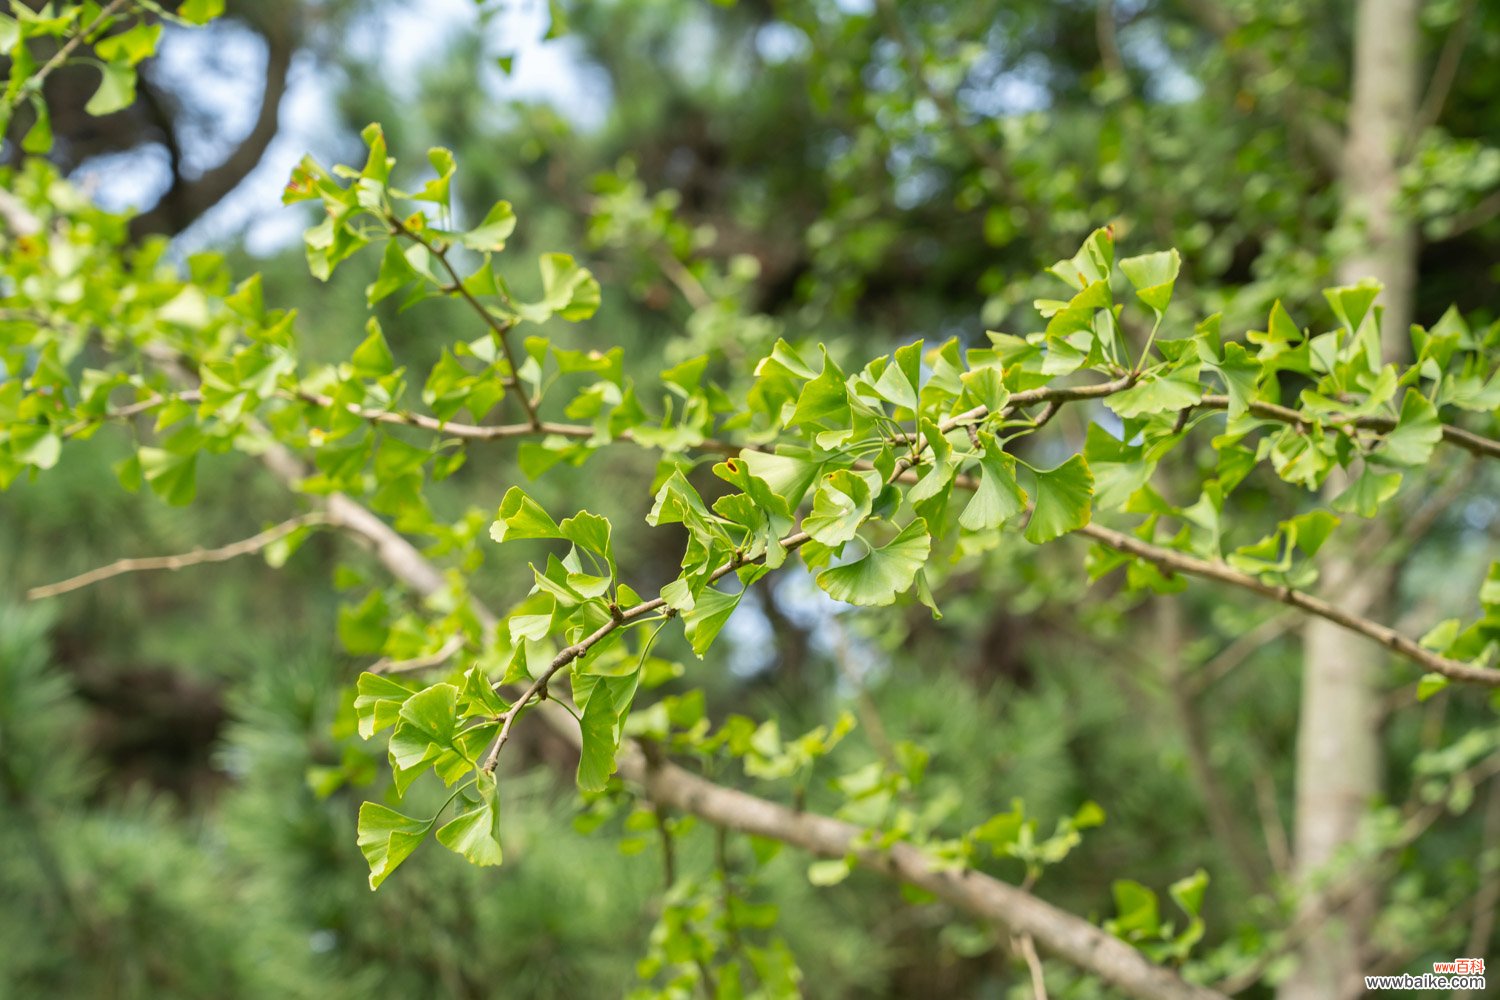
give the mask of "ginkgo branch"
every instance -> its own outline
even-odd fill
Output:
[[[1092,538],[1110,548],[1145,560],[1164,570],[1227,583],[1332,622],[1347,630],[1371,639],[1430,671],[1452,679],[1489,686],[1500,686],[1500,670],[1475,667],[1428,650],[1412,639],[1392,628],[1290,587],[1265,583],[1257,577],[1234,569],[1225,563],[1201,559],[1175,550],[1153,545],[1125,533],[1090,523],[1078,529],[1079,534]]]
[[[130,0],[113,0],[104,6],[90,23],[67,39],[51,57],[38,69],[28,74],[17,95],[40,93],[43,85],[50,75],[64,65],[81,43],[107,26],[120,11],[129,5]]]
[[[434,652],[423,656],[397,660],[388,657],[378,660],[368,668],[370,672],[380,674],[395,674],[413,672],[429,669],[445,664],[463,648],[465,640],[461,632],[453,635]]]
[[[913,844],[897,843],[886,851],[860,845],[865,831],[858,826],[814,813],[789,808],[751,794],[719,786],[665,761],[652,763],[633,745],[622,746],[618,759],[620,775],[641,786],[650,801],[691,813],[715,826],[774,839],[828,858],[855,857],[872,870],[928,890],[965,912],[1029,935],[1044,949],[1120,988],[1125,994],[1150,1000],[1225,1000],[1223,993],[1190,983],[1098,927],[1015,886],[974,870],[955,871],[950,865],[937,862]],[[330,524],[361,536],[392,575],[423,597],[439,592],[446,584],[443,574],[401,534],[351,498],[336,492],[325,499]],[[276,445],[262,453],[261,460],[283,481],[293,486],[305,474],[300,462],[287,449]],[[576,720],[553,701],[538,705],[547,724],[576,748],[581,740]],[[472,611],[485,628],[492,629],[498,619],[476,600]]]
[[[509,336],[513,325],[501,321],[486,308],[469,289],[448,256],[448,248],[426,238],[420,233],[408,227],[392,213],[386,216],[385,220],[394,233],[404,236],[426,249],[442,266],[452,280],[450,290],[455,292],[472,308],[495,335],[510,367],[512,377],[519,380],[520,369]],[[530,425],[535,428],[541,425],[535,404],[524,391],[518,391],[516,395],[520,401]]]
[[[197,565],[222,562],[261,551],[278,541],[305,527],[327,523],[327,515],[321,512],[310,512],[289,519],[245,539],[212,549],[197,548],[185,553],[152,557],[125,558],[56,583],[34,587],[27,592],[27,600],[38,600],[71,592],[120,575],[144,571],[177,570]]]

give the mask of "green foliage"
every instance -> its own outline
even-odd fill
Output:
[[[561,670],[569,672],[581,737],[580,790],[608,790],[651,645],[627,641],[630,630],[679,615],[692,652],[707,654],[750,585],[796,550],[824,592],[848,605],[885,606],[918,587],[929,604],[942,576],[940,555],[993,544],[1030,505],[1022,536],[1041,545],[1090,526],[1097,484],[1086,453],[1047,469],[1029,466],[1029,491],[1017,480],[1014,444],[1044,424],[1026,404],[1063,405],[1079,393],[1061,378],[1091,370],[1111,382],[1084,384],[1124,420],[1124,438],[1091,450],[1110,467],[1105,483],[1130,511],[1149,514],[1138,535],[1290,587],[1312,582],[1311,558],[1340,522],[1318,509],[1281,521],[1274,533],[1223,555],[1219,521],[1249,436],[1260,435],[1254,454],[1290,483],[1314,489],[1338,466],[1421,467],[1444,436],[1438,406],[1414,384],[1425,380],[1436,398],[1457,362],[1470,374],[1475,352],[1492,351],[1495,332],[1456,343],[1440,368],[1431,348],[1408,374],[1376,363],[1369,288],[1331,290],[1338,329],[1307,337],[1273,310],[1269,333],[1227,345],[1211,323],[1186,340],[1160,340],[1127,370],[1110,289],[1115,241],[1102,229],[1052,272],[1080,290],[1068,301],[1038,303],[1047,328],[1023,339],[992,333],[990,349],[908,345],[846,377],[827,355],[816,372],[792,345],[779,341],[758,367],[745,412],[735,414],[724,392],[677,367],[664,373],[663,417],[650,416],[630,379],[537,336],[527,341],[524,364],[511,343],[517,325],[586,319],[599,305],[598,283],[566,255],[543,255],[541,299],[514,299],[495,258],[516,223],[509,205],[495,207],[470,231],[442,229],[399,203],[426,202],[448,215],[455,161],[444,149],[429,156],[438,176],[411,196],[389,185],[398,168],[376,126],[363,133],[371,152],[363,170],[300,165],[287,196],[321,200],[326,218],[307,235],[309,267],[324,279],[368,244],[385,242],[378,294],[405,292],[405,304],[452,296],[473,307],[488,336],[454,344],[425,383],[427,401],[483,413],[512,392],[524,395],[522,432],[584,455],[622,438],[678,456],[737,424],[758,427],[762,440],[714,469],[731,490],[709,504],[678,467],[663,481],[647,523],[686,531],[681,575],[648,601],[626,582],[612,547],[610,520],[584,511],[558,522],[519,485],[507,490],[488,534],[497,543],[567,542],[567,550],[531,564],[533,590],[492,638],[477,633],[460,577],[417,639],[378,590],[341,614],[340,637],[353,652],[420,656],[456,634],[484,649],[463,682],[414,687],[367,673],[354,704],[363,737],[393,726],[388,751],[397,805],[429,771],[452,790],[442,807],[413,816],[389,804],[365,803],[357,837],[377,888],[435,831],[437,841],[479,865],[500,864],[501,796],[493,764],[508,731]],[[59,388],[74,385],[52,323],[14,326],[10,343],[58,358],[26,380],[7,429],[12,474],[54,466],[65,439],[108,418],[110,389],[133,384],[143,409],[158,409],[167,433],[137,450],[138,474],[168,503],[191,502],[199,453],[269,432],[293,447],[316,441],[318,474],[302,484],[312,494],[338,489],[368,496],[407,530],[434,533],[479,556],[473,527],[441,526],[422,497],[424,470],[444,449],[379,430],[397,410],[406,377],[376,321],[347,363],[300,372],[288,315],[264,310],[253,281],[230,290],[218,261],[198,259],[189,280],[125,272],[54,317],[75,325],[129,297],[159,303],[139,319],[142,338],[156,322],[181,330],[205,382],[193,406],[160,377],[123,368],[84,371],[79,384],[95,387],[71,406],[42,405]],[[1213,405],[1212,371],[1232,396],[1218,467],[1193,511],[1173,507],[1149,484],[1150,468],[1185,437],[1184,415]],[[1035,848],[1029,827],[995,820],[975,836],[1029,865],[1058,862],[1085,823],[1077,820]],[[1179,266],[1173,254],[1132,257],[1119,263],[1159,325]],[[537,416],[567,384],[561,407],[592,414],[591,426],[557,433]],[[1280,416],[1276,372],[1312,379],[1301,414]],[[1211,526],[1210,545],[1191,533],[1163,539],[1152,529],[1165,514]],[[1131,929],[1190,946],[1139,917],[1131,904]],[[45,263],[21,261],[33,281],[66,280]],[[872,787],[865,779],[841,785],[852,801],[866,801]],[[513,703],[501,694],[504,683],[530,684],[530,694]],[[1470,638],[1463,659],[1480,664],[1489,652]],[[458,246],[479,254],[470,267],[455,260]],[[33,191],[58,184],[33,170]],[[815,881],[832,882],[827,864],[814,868]],[[787,534],[807,502],[801,533]],[[961,478],[974,496],[954,496]],[[429,421],[441,436],[446,416]]]
[[[907,640],[914,602],[972,623],[988,616],[955,580],[1014,571],[1021,606],[1080,591],[1047,575],[1091,540],[1090,578],[1124,570],[1107,613],[1113,656],[1129,650],[1120,611],[1199,574],[1284,602],[1317,586],[1316,554],[1337,535],[1387,513],[1451,445],[1491,456],[1500,389],[1500,327],[1447,314],[1433,329],[1413,329],[1411,365],[1384,363],[1376,285],[1333,288],[1304,329],[1277,300],[1262,331],[1236,329],[1186,285],[1215,268],[1195,225],[1188,246],[1118,258],[1114,227],[1082,231],[1079,252],[1047,269],[1054,283],[1028,314],[992,309],[1024,333],[858,348],[743,314],[748,267],[692,261],[699,237],[621,168],[601,181],[590,229],[595,247],[665,247],[672,280],[699,304],[665,368],[618,345],[606,324],[569,331],[615,305],[579,258],[545,249],[506,199],[471,199],[456,153],[438,145],[415,171],[392,155],[383,129],[367,126],[363,167],[299,164],[283,200],[312,203],[306,267],[333,290],[354,279],[369,310],[358,345],[321,364],[292,312],[267,307],[265,289],[212,254],[174,263],[160,241],[125,251],[125,227],[35,158],[3,175],[38,231],[5,236],[3,280],[16,308],[0,322],[0,485],[46,480],[105,426],[140,416],[117,478],[174,506],[192,505],[219,455],[262,457],[312,506],[337,495],[365,503],[422,552],[369,536],[383,560],[425,566],[392,587],[342,565],[336,634],[349,656],[381,658],[353,684],[334,755],[297,763],[310,796],[366,798],[351,825],[303,800],[338,857],[357,846],[382,897],[452,857],[423,848],[429,837],[478,868],[524,854],[510,831],[526,779],[508,770],[507,740],[547,711],[577,743],[576,783],[587,822],[620,823],[620,846],[637,851],[653,828],[665,845],[668,887],[638,967],[640,996],[795,996],[805,981],[770,904],[748,901],[774,876],[772,850],[752,843],[736,874],[720,843],[712,878],[676,877],[673,852],[691,824],[632,803],[642,792],[618,777],[622,763],[660,752],[808,796],[863,830],[847,856],[794,865],[800,891],[852,892],[861,854],[910,845],[952,869],[1017,869],[1029,883],[1070,862],[1105,818],[1090,789],[1033,779],[1009,811],[990,815],[984,761],[956,782],[925,740],[851,744],[852,715],[806,726],[710,711],[705,696],[736,617],[791,579],[818,587],[836,615],[883,626],[882,648]],[[34,108],[25,150],[40,153],[52,141],[29,46],[40,38],[92,45],[104,76],[87,109],[105,115],[134,100],[135,67],[156,48],[159,22],[88,23],[84,6],[0,19],[0,40],[16,65],[5,109]],[[1500,643],[1500,570],[1493,568],[1466,610],[1405,647],[1374,632],[1422,669],[1417,698],[1435,698],[1454,680],[1491,684]],[[1169,917],[1146,882],[1116,879],[1109,930],[1164,964],[1197,960],[1212,903],[1202,869],[1166,890],[1182,917]],[[868,273],[895,242],[846,198],[809,242],[820,247],[815,274]],[[487,500],[474,508],[447,486],[486,441],[515,438],[526,485],[484,479]],[[1461,808],[1464,771],[1493,749],[1487,737],[1416,761],[1432,788]],[[630,451],[644,449],[655,471],[631,469],[628,489],[587,493],[596,514],[558,496]],[[461,320],[427,359],[395,333],[410,308]],[[1060,742],[1059,679],[1041,676],[1034,710]],[[863,157],[894,159],[886,143],[866,133],[830,174]],[[638,518],[675,550],[667,561],[642,559]],[[1052,765],[1064,754],[1035,731],[1022,749]],[[927,732],[968,719],[951,694]],[[31,677],[38,719],[60,699]],[[859,114],[892,110],[895,96],[871,91]],[[201,23],[223,5],[192,2],[177,15]],[[1162,885],[1194,866],[1160,863],[1149,884]],[[997,245],[1015,225],[1000,213],[983,227]],[[822,101],[852,84],[847,73],[818,82]],[[31,740],[19,709],[0,738]],[[382,775],[355,736],[384,744]],[[1083,712],[1100,712],[1098,691],[1074,692]],[[849,280],[828,280],[828,297],[854,299]],[[1033,170],[1065,189],[1083,183],[1064,172]],[[959,197],[972,203],[992,180],[979,177]],[[993,298],[1035,292],[1028,276]],[[980,954],[992,943],[980,932],[962,948]],[[530,909],[548,910],[548,882]],[[807,19],[806,38],[831,29]]]
[[[51,117],[42,88],[48,77],[70,62],[91,62],[100,72],[99,84],[84,108],[89,115],[106,116],[136,102],[137,65],[154,54],[163,30],[156,18],[184,25],[202,25],[223,14],[224,0],[187,0],[173,12],[150,0],[120,0],[108,3],[47,3],[38,8],[24,4],[12,4],[11,14],[0,14],[0,46],[13,66],[0,97],[0,132],[8,131],[16,111],[28,105],[33,119],[22,142],[27,153],[44,154],[52,149]],[[91,45],[94,58],[84,54]]]

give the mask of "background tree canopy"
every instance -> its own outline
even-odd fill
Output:
[[[1337,997],[1364,995],[1365,978],[1493,952],[1500,898],[1500,210],[1500,6],[1468,0],[912,3],[889,0],[50,2],[14,0],[0,19],[0,487],[0,995],[30,996]]]

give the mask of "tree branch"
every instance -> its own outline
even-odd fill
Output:
[[[528,424],[533,428],[540,428],[541,424],[535,405],[519,384],[519,368],[509,336],[513,325],[501,321],[491,314],[467,287],[448,256],[448,248],[430,241],[408,227],[393,214],[387,214],[386,221],[393,233],[404,236],[424,248],[437,259],[451,279],[452,287],[492,331],[499,342],[511,371],[511,378],[516,381],[517,395],[525,412]]]
[[[791,809],[747,793],[719,786],[665,761],[649,765],[645,754],[634,745],[625,745],[618,756],[618,773],[641,786],[651,802],[693,814],[721,828],[772,838],[826,858],[843,857],[851,853],[872,870],[931,891],[964,912],[1032,936],[1039,946],[1131,995],[1146,1000],[1224,1000],[1222,994],[1188,982],[1092,924],[1007,883],[976,871],[958,871],[934,861],[914,845],[899,843],[884,851],[866,846],[854,849],[866,830],[829,817]],[[422,597],[446,587],[444,576],[409,541],[364,507],[341,493],[325,498],[328,522],[365,539],[391,574]],[[551,729],[576,748],[582,742],[575,719],[561,706],[542,701],[535,708]],[[299,461],[283,447],[275,444],[259,457],[288,486],[300,481],[306,473]],[[487,630],[497,623],[494,614],[475,600],[473,608],[476,617]]]
[[[17,93],[15,102],[5,102],[13,107],[19,104],[19,100],[33,94],[40,93],[47,78],[66,63],[72,54],[84,40],[107,27],[114,17],[127,6],[128,0],[113,0],[103,7],[93,21],[67,39],[50,58],[35,71],[28,75]]]
[[[1294,409],[1263,401],[1249,401],[1248,410],[1258,416],[1309,429],[1318,426],[1350,427],[1387,432],[1397,427],[1397,421],[1392,417],[1374,415],[1355,417],[1332,415],[1325,418],[1312,417]],[[1500,459],[1500,441],[1448,424],[1440,424],[1444,441],[1475,454]],[[1221,395],[1206,395],[1195,407],[1228,410],[1229,397]]]
[[[1413,123],[1408,144],[1408,151],[1418,143],[1424,133],[1438,122],[1456,77],[1463,53],[1469,38],[1469,28],[1476,6],[1475,0],[1464,0],[1460,13],[1449,29],[1422,102]]]
[[[1140,952],[1084,920],[1058,909],[1019,888],[976,871],[955,871],[938,865],[919,847],[899,842],[886,849],[856,845],[866,833],[862,828],[819,814],[797,811],[740,791],[717,785],[667,762],[652,765],[640,751],[628,747],[621,755],[621,773],[640,784],[652,801],[693,814],[717,826],[790,844],[822,857],[841,858],[852,853],[860,863],[871,870],[931,892],[962,911],[996,923],[1015,934],[1028,934],[1041,948],[1097,976],[1128,995],[1159,1000],[1205,1000],[1223,995],[1186,981],[1167,969],[1151,964]]]
[[[328,522],[327,516],[319,511],[294,517],[245,539],[213,549],[196,548],[186,553],[155,557],[125,558],[57,583],[35,587],[27,592],[27,600],[38,600],[71,592],[117,576],[136,572],[166,570],[174,571],[191,566],[229,561],[240,556],[257,553],[270,545],[304,527]]]
[[[1013,940],[1016,947],[1026,963],[1030,974],[1033,996],[1033,1000],[1048,1000],[1042,965],[1036,950],[1034,942],[1031,936],[1023,933],[1016,936]]]
[[[150,234],[174,235],[185,229],[234,190],[259,164],[280,129],[280,104],[285,95],[295,46],[290,33],[283,27],[267,29],[263,34],[267,47],[267,61],[260,108],[250,132],[219,165],[190,180],[177,174],[172,185],[153,208],[132,218],[129,225],[130,238],[137,241]],[[170,132],[171,125],[169,121],[163,127]]]
[[[414,427],[465,440],[489,441],[543,434],[585,440],[597,438],[597,429],[588,425],[551,422],[481,425],[447,421],[418,412],[369,408],[350,403],[342,405],[346,411],[370,422]],[[1096,385],[1072,387],[1043,387],[1012,394],[1004,410],[1007,415],[1040,402],[1046,404],[1032,429],[1046,425],[1064,403],[1107,397],[1130,387],[1135,381],[1128,376]],[[1320,420],[1285,406],[1264,402],[1251,402],[1248,409],[1257,416],[1306,429],[1318,427],[1353,427],[1387,433],[1397,426],[1395,418],[1374,415],[1349,418],[1334,416]],[[1479,456],[1500,459],[1500,441],[1450,424],[1440,424],[1443,441]],[[198,391],[188,390],[169,397],[158,395],[111,411],[98,419],[125,419],[147,411],[170,400],[194,403],[202,401]],[[691,449],[733,456],[744,450],[761,451],[768,446],[741,446],[724,440],[705,438]],[[278,393],[283,397],[327,409],[341,405],[328,395],[302,390]],[[981,406],[949,418],[944,430],[978,422],[988,416],[988,408]],[[1227,395],[1205,395],[1193,408],[1227,410],[1229,402]],[[82,422],[66,429],[63,436],[73,436],[94,422]],[[634,442],[628,429],[612,438],[610,442]],[[897,439],[907,444],[916,440],[916,433],[905,434]]]
[[[1438,239],[1450,239],[1486,224],[1500,215],[1500,189],[1496,189],[1468,210],[1450,218]]]
[[[428,655],[401,660],[394,660],[388,657],[383,657],[368,668],[370,672],[378,674],[393,674],[419,671],[443,665],[464,647],[464,635],[460,632],[453,635],[437,650]]]
[[[1139,557],[1169,572],[1182,573],[1229,584],[1322,618],[1383,645],[1427,670],[1452,679],[1489,686],[1500,686],[1500,670],[1474,667],[1429,651],[1410,638],[1389,627],[1289,587],[1268,584],[1253,576],[1236,570],[1222,562],[1204,560],[1181,552],[1152,545],[1130,535],[1091,523],[1076,531],[1115,550]]]

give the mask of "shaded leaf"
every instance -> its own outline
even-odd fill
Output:
[[[893,603],[896,595],[910,587],[930,552],[930,541],[925,520],[917,517],[886,545],[870,549],[858,560],[824,570],[816,578],[818,585],[835,599],[858,605],[881,606]]]
[[[1075,455],[1053,470],[1033,470],[1036,474],[1036,489],[1034,510],[1025,530],[1025,537],[1034,543],[1042,543],[1087,525],[1091,516],[1090,502],[1093,491],[1093,477],[1082,455]]]

